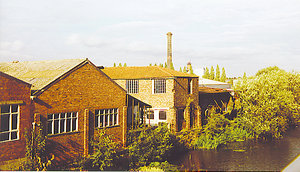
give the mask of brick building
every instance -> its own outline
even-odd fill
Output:
[[[184,128],[190,129],[189,128],[198,126],[201,124],[200,109],[198,102],[198,76],[191,74],[181,72],[166,68],[155,66],[149,66],[145,67],[108,67],[102,70],[105,73],[123,88],[126,89],[129,94],[152,106],[146,120],[147,124],[155,125],[161,122],[167,122],[173,130],[179,131]]]
[[[16,147],[18,142],[23,140],[23,132],[25,125],[30,128],[34,118],[36,123],[40,121],[43,125],[47,134],[50,144],[50,152],[53,153],[58,161],[69,161],[80,155],[86,155],[90,152],[89,143],[99,129],[106,128],[107,132],[112,135],[117,140],[125,144],[126,140],[127,126],[127,115],[132,116],[131,114],[127,114],[128,108],[128,102],[133,102],[133,105],[138,104],[139,111],[143,111],[148,105],[127,94],[125,90],[117,84],[92,63],[87,59],[72,59],[68,60],[41,61],[23,62],[0,63],[0,70],[28,83],[32,84],[31,90],[28,84],[19,84],[25,88],[26,94],[21,93],[24,98],[13,98],[14,95],[7,95],[5,90],[2,89],[0,94],[5,94],[0,101],[9,101],[5,99],[23,100],[29,106],[31,97],[31,111],[27,110],[24,116],[24,123],[20,120],[19,140],[9,142],[12,149]],[[3,81],[4,89],[14,92],[21,90],[11,84],[9,86],[9,81]],[[6,160],[25,156],[25,150],[23,149],[15,156],[2,159]],[[2,151],[7,143],[0,140],[0,147]],[[19,80],[11,80],[14,82],[19,82]],[[21,146],[25,146],[24,141]]]
[[[31,85],[7,74],[0,72],[0,122],[0,162],[5,160],[9,160],[18,158],[20,154],[24,156],[25,154],[25,139],[24,135],[25,131],[25,128],[31,128],[31,123],[32,119],[30,115],[31,104],[30,95]]]

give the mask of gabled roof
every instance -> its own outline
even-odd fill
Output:
[[[30,86],[32,85],[28,83],[19,79],[5,73],[0,71],[0,75],[4,76],[5,77],[10,79],[15,80],[18,82],[19,82],[28,86]]]
[[[102,69],[103,72],[107,74],[110,78],[115,79],[143,79],[162,78],[166,78],[183,77],[187,77],[198,78],[198,76],[196,75],[181,72],[170,69],[157,66],[147,66],[143,67],[109,67]]]
[[[32,84],[32,90],[40,90],[49,84],[57,79],[64,74],[80,64],[89,60],[85,59],[67,59],[65,60],[58,60],[40,61],[8,62],[0,62],[0,71],[4,72],[14,77],[26,82],[30,84]]]

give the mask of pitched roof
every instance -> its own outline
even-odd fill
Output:
[[[157,66],[147,66],[143,67],[109,67],[102,69],[103,72],[107,74],[110,78],[115,79],[144,79],[161,78],[165,78],[184,77],[191,77],[196,78],[199,76],[195,75],[181,72],[170,69]]]
[[[86,61],[88,59],[68,59],[64,60],[58,60],[40,61],[8,62],[0,62],[0,71],[4,72],[14,77],[26,82],[30,84],[32,84],[32,90],[39,90],[58,78],[65,73],[82,63]]]
[[[0,75],[1,75],[7,78],[15,80],[26,85],[30,86],[32,85],[24,81],[14,77],[5,73],[0,71]]]

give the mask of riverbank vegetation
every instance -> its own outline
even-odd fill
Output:
[[[182,132],[179,136],[187,143],[188,147],[196,149],[214,149],[229,142],[240,141],[247,139],[276,139],[282,137],[282,134],[290,127],[299,123],[300,117],[300,107],[299,103],[300,99],[300,77],[299,73],[293,73],[287,72],[276,67],[270,67],[258,71],[256,75],[251,77],[244,77],[234,86],[235,94],[235,100],[230,100],[226,109],[222,111],[221,107],[214,107],[211,109],[209,114],[206,114],[203,128],[197,130],[197,134],[195,137],[195,131],[188,131]]]

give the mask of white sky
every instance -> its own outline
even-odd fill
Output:
[[[218,66],[225,67],[227,76],[242,76],[244,72],[250,75],[265,67],[276,65],[288,71],[300,71],[300,0],[47,0],[0,0],[0,61],[15,61],[42,60],[76,58],[89,58],[95,65],[112,66],[114,62],[127,63],[128,66],[143,66],[156,63],[164,63],[166,59],[167,32],[173,32],[173,62],[176,69],[185,65],[188,61],[192,62],[194,70],[198,75],[202,75],[202,67]]]

